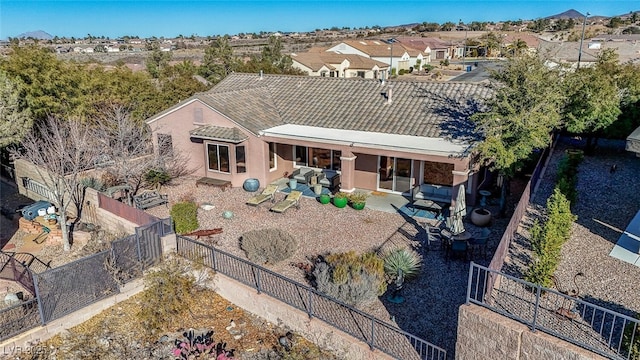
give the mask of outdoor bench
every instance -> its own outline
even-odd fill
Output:
[[[156,191],[145,191],[140,194],[133,197],[135,207],[143,210],[157,206],[164,205],[168,204],[168,194],[160,194]]]
[[[444,203],[448,204],[451,203],[452,197],[452,187],[448,186],[431,184],[422,184],[414,187],[412,191],[412,198],[413,202],[420,200],[430,200],[436,202]]]

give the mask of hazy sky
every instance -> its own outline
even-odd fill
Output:
[[[197,35],[203,36],[266,31],[311,31],[319,28],[344,27],[384,26],[426,22],[457,22],[460,18],[463,22],[480,21],[525,20],[541,18],[574,9],[584,14],[588,12],[593,15],[614,16],[640,10],[640,1],[602,0],[597,1],[519,0],[506,1],[452,0],[391,1],[385,0],[363,1],[335,1],[289,0],[285,1],[213,0],[143,0],[117,1],[97,0],[89,1],[67,0],[48,1],[30,0],[17,1],[9,0],[0,0],[0,39],[16,36],[25,32],[42,30],[54,36],[66,37],[105,36],[115,38],[126,35],[169,37]]]

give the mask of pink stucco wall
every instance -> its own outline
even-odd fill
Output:
[[[189,168],[195,170],[194,175],[231,181],[234,187],[241,186],[246,178],[257,178],[263,186],[269,180],[268,157],[268,145],[248,131],[198,100],[194,100],[155,120],[149,124],[154,134],[154,145],[157,145],[157,138],[155,134],[166,134],[171,135],[174,150],[189,154]],[[188,132],[204,125],[212,125],[222,127],[236,127],[249,137],[243,143],[235,144],[221,141],[201,140],[192,140]],[[230,158],[230,173],[208,170],[207,161],[207,146],[210,142],[229,146]],[[236,173],[235,146],[245,146],[247,173]],[[201,112],[201,116],[196,114]]]
[[[195,175],[231,181],[233,187],[240,187],[246,178],[257,178],[262,186],[274,180],[282,177],[285,172],[290,174],[294,169],[292,149],[293,145],[339,150],[342,152],[342,189],[349,191],[356,188],[373,190],[377,189],[378,155],[393,157],[413,159],[413,184],[421,183],[420,172],[421,161],[427,161],[453,164],[454,173],[452,186],[456,187],[460,184],[467,184],[467,172],[469,165],[469,157],[458,158],[363,147],[332,144],[326,144],[321,142],[297,139],[284,139],[266,136],[258,137],[200,101],[195,99],[150,122],[151,129],[154,133],[154,142],[157,146],[157,134],[171,134],[174,150],[189,154],[189,167],[194,170]],[[222,127],[236,127],[249,138],[240,144],[227,143],[221,141],[199,140],[191,139],[189,132],[203,125],[212,125]],[[208,143],[217,143],[229,146],[230,158],[230,174],[207,169],[207,147]],[[236,173],[235,145],[245,146],[247,173]],[[277,146],[276,168],[269,170],[269,142],[275,142]]]

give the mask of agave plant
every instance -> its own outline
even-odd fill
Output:
[[[403,275],[406,280],[416,277],[420,272],[422,257],[416,252],[407,248],[398,248],[388,253],[384,258],[384,266],[385,274],[390,278],[395,280],[395,279],[401,269]]]

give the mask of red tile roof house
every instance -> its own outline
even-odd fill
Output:
[[[464,184],[467,190],[467,202],[474,204],[475,191],[481,180],[478,166],[472,162],[474,146],[479,138],[469,117],[483,108],[483,101],[493,93],[487,86],[479,83],[393,81],[389,82],[356,78],[352,79],[321,77],[245,74],[231,74],[210,90],[196,95],[148,119],[156,147],[159,137],[169,138],[174,149],[189,153],[191,165],[198,168],[196,175],[232,182],[232,187],[241,187],[247,178],[257,178],[261,187],[301,167],[312,167],[319,171],[337,171],[340,175],[340,189],[347,192],[360,189],[409,194],[414,186],[422,184],[436,184],[451,188],[451,194],[456,195],[457,185]]]

